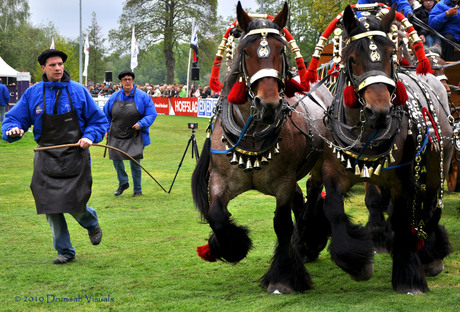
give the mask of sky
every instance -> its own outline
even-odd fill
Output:
[[[52,22],[60,35],[70,39],[74,39],[79,37],[80,29],[80,0],[29,0],[31,16],[31,21],[34,26],[47,25]],[[121,15],[123,4],[126,0],[81,0],[82,20],[82,33],[91,25],[92,12],[96,12],[96,20],[106,39],[110,29],[117,28],[119,16]],[[236,5],[239,0],[218,0],[218,14],[225,17],[232,16],[236,17]],[[253,12],[258,7],[256,0],[240,0],[244,9],[252,8],[248,12]]]

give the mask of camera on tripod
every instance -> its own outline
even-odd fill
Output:
[[[191,129],[198,129],[198,123],[188,123],[188,128]]]

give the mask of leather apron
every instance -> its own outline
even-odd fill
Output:
[[[30,187],[34,197],[38,214],[71,213],[84,212],[91,194],[92,180],[89,149],[83,149],[78,146],[53,149],[36,152],[34,159],[34,170]],[[78,121],[76,110],[74,110],[68,89],[66,88],[71,110],[63,114],[56,114],[62,90],[57,91],[53,115],[47,114],[46,107],[45,88],[43,88],[43,102],[44,110],[42,118],[42,133],[38,147],[77,143],[83,134]]]
[[[112,120],[108,137],[108,144],[125,152],[135,159],[143,159],[143,143],[141,131],[133,128],[133,125],[137,123],[141,119],[142,115],[137,110],[134,100],[128,101],[122,101],[117,98],[112,107]],[[126,160],[130,158],[117,151],[109,149],[109,158],[112,160]],[[120,96],[121,94],[125,91],[121,91]]]

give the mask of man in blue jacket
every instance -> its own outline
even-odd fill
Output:
[[[460,17],[458,10],[459,0],[440,0],[434,7],[430,13],[429,18],[429,26],[433,28],[441,34],[446,38],[457,43],[460,43]],[[442,56],[444,60],[449,61],[453,61],[454,49],[448,42],[442,41]]]
[[[143,151],[144,147],[150,144],[149,128],[153,123],[156,118],[157,114],[156,110],[150,95],[137,88],[134,83],[135,75],[132,71],[122,71],[118,76],[121,82],[122,88],[113,94],[106,103],[103,110],[110,124],[110,130],[107,135],[109,145],[117,148],[125,152],[138,162],[143,158]],[[133,197],[142,195],[141,178],[142,168],[128,157],[117,151],[109,150],[109,158],[113,160],[114,167],[117,173],[118,183],[118,188],[113,195],[117,196],[121,195],[129,186],[129,180],[125,168],[123,160],[130,159],[130,164],[133,183]]]
[[[102,140],[107,128],[107,119],[84,86],[71,80],[68,72],[64,70],[64,63],[67,58],[66,53],[53,49],[43,51],[37,59],[43,72],[42,81],[27,89],[17,104],[6,115],[2,125],[3,139],[9,142],[13,142],[19,140],[32,124],[35,140],[40,147],[77,143],[78,146],[59,148],[36,152],[34,160],[34,171],[30,187],[34,197],[38,214],[45,214],[52,230],[54,246],[58,253],[58,257],[52,262],[56,264],[65,264],[75,259],[75,250],[71,243],[64,213],[70,213],[82,227],[88,230],[90,240],[93,245],[100,244],[102,237],[102,233],[95,210],[87,205],[91,192],[92,181],[89,148],[93,142],[98,142]]]
[[[9,92],[6,86],[2,84],[2,80],[0,77],[0,122],[3,122],[5,116],[6,106],[8,105],[9,101]]]
[[[395,3],[397,3],[397,6],[396,11],[401,12],[403,12],[404,16],[408,17],[413,14],[413,11],[410,4],[409,4],[408,0],[362,0],[358,0],[357,4],[366,4],[379,3],[383,3],[390,7]],[[360,17],[360,14],[358,14],[358,17]]]

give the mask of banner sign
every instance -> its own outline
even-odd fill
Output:
[[[172,108],[175,114],[176,115],[187,116],[191,116],[196,117],[197,115],[198,107],[198,103],[197,98],[193,98],[183,97],[184,98],[176,97],[171,97],[173,98],[169,98],[171,105]]]
[[[213,113],[214,108],[216,105],[218,100],[215,98],[207,98],[205,99],[198,99],[198,109],[197,116],[200,117],[211,118]]]
[[[169,115],[169,99],[165,97],[151,97],[156,109],[157,113],[163,115]]]

